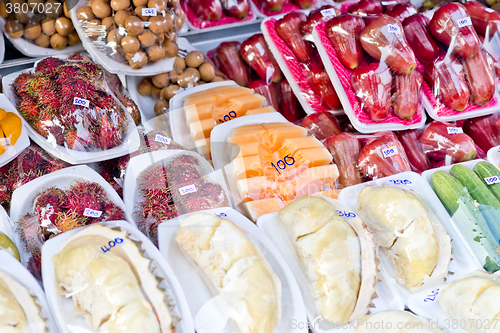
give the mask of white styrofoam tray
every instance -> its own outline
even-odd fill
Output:
[[[23,125],[28,131],[28,135],[32,140],[49,153],[62,160],[71,164],[78,164],[102,161],[107,160],[129,154],[137,150],[140,145],[139,135],[130,113],[123,109],[128,122],[128,130],[125,135],[124,142],[120,145],[111,149],[105,150],[85,152],[71,149],[55,144],[49,143],[47,139],[32,128],[26,120],[15,110],[16,114],[21,118]],[[3,91],[13,105],[17,103],[11,86],[15,80],[20,74],[33,71],[33,69],[27,69],[7,75],[2,78],[2,85]],[[124,106],[116,99],[117,106]]]
[[[260,216],[257,222],[257,226],[261,229],[274,244],[280,252],[293,274],[300,288],[305,305],[308,319],[311,324],[312,331],[316,333],[351,332],[355,332],[351,329],[347,328],[334,328],[335,326],[340,327],[342,323],[322,322],[321,317],[317,315],[317,311],[315,307],[315,302],[311,295],[310,286],[304,273],[301,268],[295,249],[279,216],[278,211]],[[372,300],[373,306],[369,308],[371,313],[392,309],[404,310],[404,303],[393,295],[389,289],[389,293],[383,288],[384,281],[376,283],[376,292],[378,297]],[[323,197],[339,211],[347,212],[347,208],[339,201],[327,197]]]
[[[190,213],[170,220],[161,224],[158,230],[160,251],[172,267],[184,290],[194,318],[195,328],[198,333],[233,333],[226,326],[227,319],[217,305],[220,299],[212,294],[195,267],[189,262],[176,243],[175,236],[181,221],[193,213]],[[212,214],[231,220],[248,237],[253,244],[267,260],[279,278],[282,286],[281,299],[281,319],[276,331],[281,333],[294,332],[306,333],[308,329],[291,329],[291,321],[306,323],[306,315],[301,293],[292,273],[277,249],[264,233],[249,220],[231,208],[217,208],[202,212]]]
[[[494,165],[497,169],[500,168],[500,146],[496,146],[489,149],[487,153],[487,161]]]
[[[86,227],[82,227],[61,234],[47,241],[42,248],[42,270],[44,287],[49,305],[59,328],[59,331],[63,333],[90,333],[94,332],[87,324],[83,316],[76,313],[77,308],[71,298],[59,295],[56,289],[56,283],[55,268],[52,258],[61,251],[61,247],[65,241]],[[101,223],[112,228],[117,228],[127,231],[129,237],[133,240],[138,241],[146,257],[152,259],[152,264],[155,274],[165,279],[164,285],[160,286],[169,288],[166,296],[173,297],[175,306],[173,314],[181,319],[178,324],[176,332],[183,333],[194,333],[191,313],[186,298],[178,281],[171,268],[148,238],[127,222],[123,221],[112,221]]]
[[[23,122],[21,134],[14,146],[9,145],[7,149],[4,153],[0,154],[0,167],[10,162],[16,157],[25,149],[30,145],[30,141],[28,135],[28,131],[26,127]],[[7,112],[12,112],[19,116],[18,112],[14,106],[9,100],[6,95],[0,93],[0,108]]]

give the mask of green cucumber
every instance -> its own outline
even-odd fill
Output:
[[[473,170],[486,185],[488,189],[494,194],[496,198],[500,200],[500,183],[497,183],[487,184],[486,179],[493,177],[498,177],[500,180],[500,171],[493,165],[487,162],[483,161],[476,164],[473,168]]]
[[[467,190],[474,200],[479,204],[478,208],[485,219],[494,237],[498,242],[500,239],[500,202],[484,183],[484,178],[483,180],[470,169],[462,165],[456,164],[451,169],[450,174],[459,180],[460,183],[467,188]]]
[[[431,182],[435,192],[464,236],[472,250],[481,262],[484,263],[484,268],[491,272],[500,270],[500,246],[494,238],[486,221],[478,208],[474,205],[474,201],[466,189],[456,178],[445,172],[441,171],[436,171],[432,176]]]

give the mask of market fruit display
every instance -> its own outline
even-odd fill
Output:
[[[326,320],[342,323],[356,320],[362,315],[366,314],[375,291],[375,284],[377,276],[375,257],[372,249],[374,245],[371,235],[367,232],[363,223],[359,220],[345,220],[340,217],[336,209],[324,198],[306,195],[279,211],[279,217],[285,227],[289,239],[293,245],[298,260],[309,285],[309,289],[315,304],[317,314]]]
[[[339,171],[338,186],[339,188],[343,188],[363,182],[363,179],[357,166],[358,159],[361,148],[361,146],[357,138],[353,134],[344,132],[330,137],[326,140],[324,144],[331,154],[333,158],[333,162],[337,165]]]
[[[495,296],[500,284],[500,278],[496,275],[477,271],[467,275],[461,279],[445,285],[437,297],[440,308],[446,312],[452,319],[467,320],[474,318],[473,320],[482,320],[486,323],[478,327],[473,326],[467,330],[473,333],[479,333],[486,332],[490,330],[495,331],[493,326],[498,312],[496,298]],[[457,297],[460,297],[460,302],[457,302]]]
[[[387,332],[387,327],[392,327],[391,332],[398,333],[404,333],[408,332],[415,333],[420,332],[439,333],[443,332],[441,329],[432,327],[428,319],[422,318],[415,315],[408,311],[392,310],[387,310],[368,315],[362,316],[359,320],[360,324],[355,328],[355,332],[360,333],[383,333]],[[382,328],[377,328],[382,322],[386,325]]]
[[[425,283],[436,285],[443,283],[448,273],[448,268],[451,258],[451,239],[444,228],[431,211],[421,202],[419,198],[409,191],[393,187],[366,186],[360,192],[358,198],[358,211],[359,215],[373,235],[376,244],[383,248],[396,272],[396,278],[399,283],[407,287],[411,292],[415,292]]]
[[[50,47],[56,50],[62,50],[69,46],[73,46],[80,43],[80,39],[72,23],[67,7],[69,1],[48,0],[46,1],[3,1],[1,7],[0,14],[6,21],[4,28],[7,35],[13,39],[23,38],[39,47],[46,48]]]
[[[124,329],[128,332],[142,330],[157,333],[171,333],[175,331],[175,323],[164,290],[159,286],[163,279],[156,276],[151,266],[152,260],[145,257],[140,243],[129,238],[126,231],[121,231],[97,224],[79,231],[62,244],[60,250],[52,259],[55,271],[57,292],[62,296],[72,298],[77,309],[85,318],[87,325],[95,332],[111,332]],[[112,241],[119,242],[119,246],[112,247],[108,249],[106,245]]]
[[[6,152],[9,146],[14,146],[19,138],[23,129],[21,120],[17,114],[10,112],[6,112],[2,109],[0,109],[0,155]]]
[[[18,282],[4,272],[0,270],[0,312],[3,316],[0,316],[0,330],[3,332],[49,332],[46,321],[42,316],[40,307],[37,303],[36,297],[31,295],[29,291]]]
[[[142,96],[151,96],[158,99],[154,107],[154,113],[158,116],[167,112],[169,107],[169,102],[176,94],[192,87],[207,83],[223,81],[225,77],[216,72],[214,65],[205,56],[201,51],[192,51],[184,57],[178,56],[175,57],[174,67],[170,72],[157,74],[151,77],[143,78],[139,83],[137,90]]]
[[[180,154],[167,161],[156,163],[147,168],[137,176],[137,184],[141,199],[134,214],[139,229],[152,240],[154,244],[158,245],[157,227],[160,223],[184,214],[208,209],[228,206],[228,201],[222,186],[207,179],[206,172],[197,159],[190,155]],[[186,187],[193,190],[185,192]]]
[[[24,248],[27,253],[28,268],[35,277],[40,277],[41,261],[41,246],[49,239],[59,234],[76,228],[103,221],[125,220],[125,212],[114,203],[102,186],[97,183],[83,180],[75,180],[66,190],[55,186],[41,189],[33,198],[33,209],[22,216],[16,223],[16,231],[20,234]],[[95,216],[89,215],[88,210],[99,212]]]
[[[49,143],[55,147],[59,146],[78,151],[86,151],[107,150],[121,145],[124,141],[129,127],[134,125],[127,119],[125,111],[117,99],[107,88],[104,73],[99,66],[92,62],[83,60],[73,60],[67,61],[57,58],[46,58],[39,62],[33,72],[24,72],[17,77],[12,86],[18,110],[23,117],[37,133],[46,138]]]
[[[156,62],[166,58],[174,58],[179,50],[176,42],[177,32],[182,26],[184,18],[184,14],[180,8],[176,8],[178,1],[151,1],[131,2],[127,0],[109,2],[102,0],[88,1],[84,6],[79,7],[77,12],[78,22],[74,23],[81,25],[86,37],[91,39],[91,43],[105,44],[104,49],[109,49],[108,56],[117,61],[129,64],[132,69],[139,69],[151,62]]]
[[[191,264],[202,271],[201,276],[214,296],[220,294],[228,308],[227,313],[230,319],[235,319],[237,329],[246,333],[270,333],[275,332],[281,317],[281,295],[282,289],[281,282],[264,256],[259,252],[241,229],[230,220],[204,213],[196,213],[182,220],[175,236],[176,243]],[[239,317],[242,312],[246,314],[244,318]]]

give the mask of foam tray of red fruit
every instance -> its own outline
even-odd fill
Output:
[[[13,146],[9,145],[6,146],[7,150],[2,153],[3,149],[0,148],[0,167],[7,164],[15,158],[25,149],[30,145],[27,128],[24,126],[22,126],[21,134]],[[4,94],[0,94],[0,108],[7,112],[12,112],[17,114],[17,110],[9,100]]]
[[[321,2],[320,0],[255,0],[250,0],[252,9],[258,18],[266,18],[272,16],[283,15],[290,12],[301,10],[310,10],[315,8],[319,6]]]
[[[343,113],[341,104],[319,57],[312,48],[311,43],[303,38],[300,28],[300,23],[308,18],[303,12],[295,12],[285,15],[282,19],[268,18],[262,22],[261,28],[270,49],[300,103],[307,114],[322,111],[334,111],[334,115]],[[284,29],[275,28],[279,25]],[[282,38],[286,36],[287,42]]]
[[[186,22],[191,30],[198,30],[231,24],[236,25],[242,22],[250,22],[255,20],[256,16],[252,10],[250,4],[251,0],[225,1],[203,1],[191,0],[187,1],[183,0],[179,4],[186,14]]]

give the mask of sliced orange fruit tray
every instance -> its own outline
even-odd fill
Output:
[[[0,108],[0,154],[6,152],[9,145],[14,146],[20,136],[22,131],[22,123],[20,118],[16,114],[11,112],[7,112]]]

